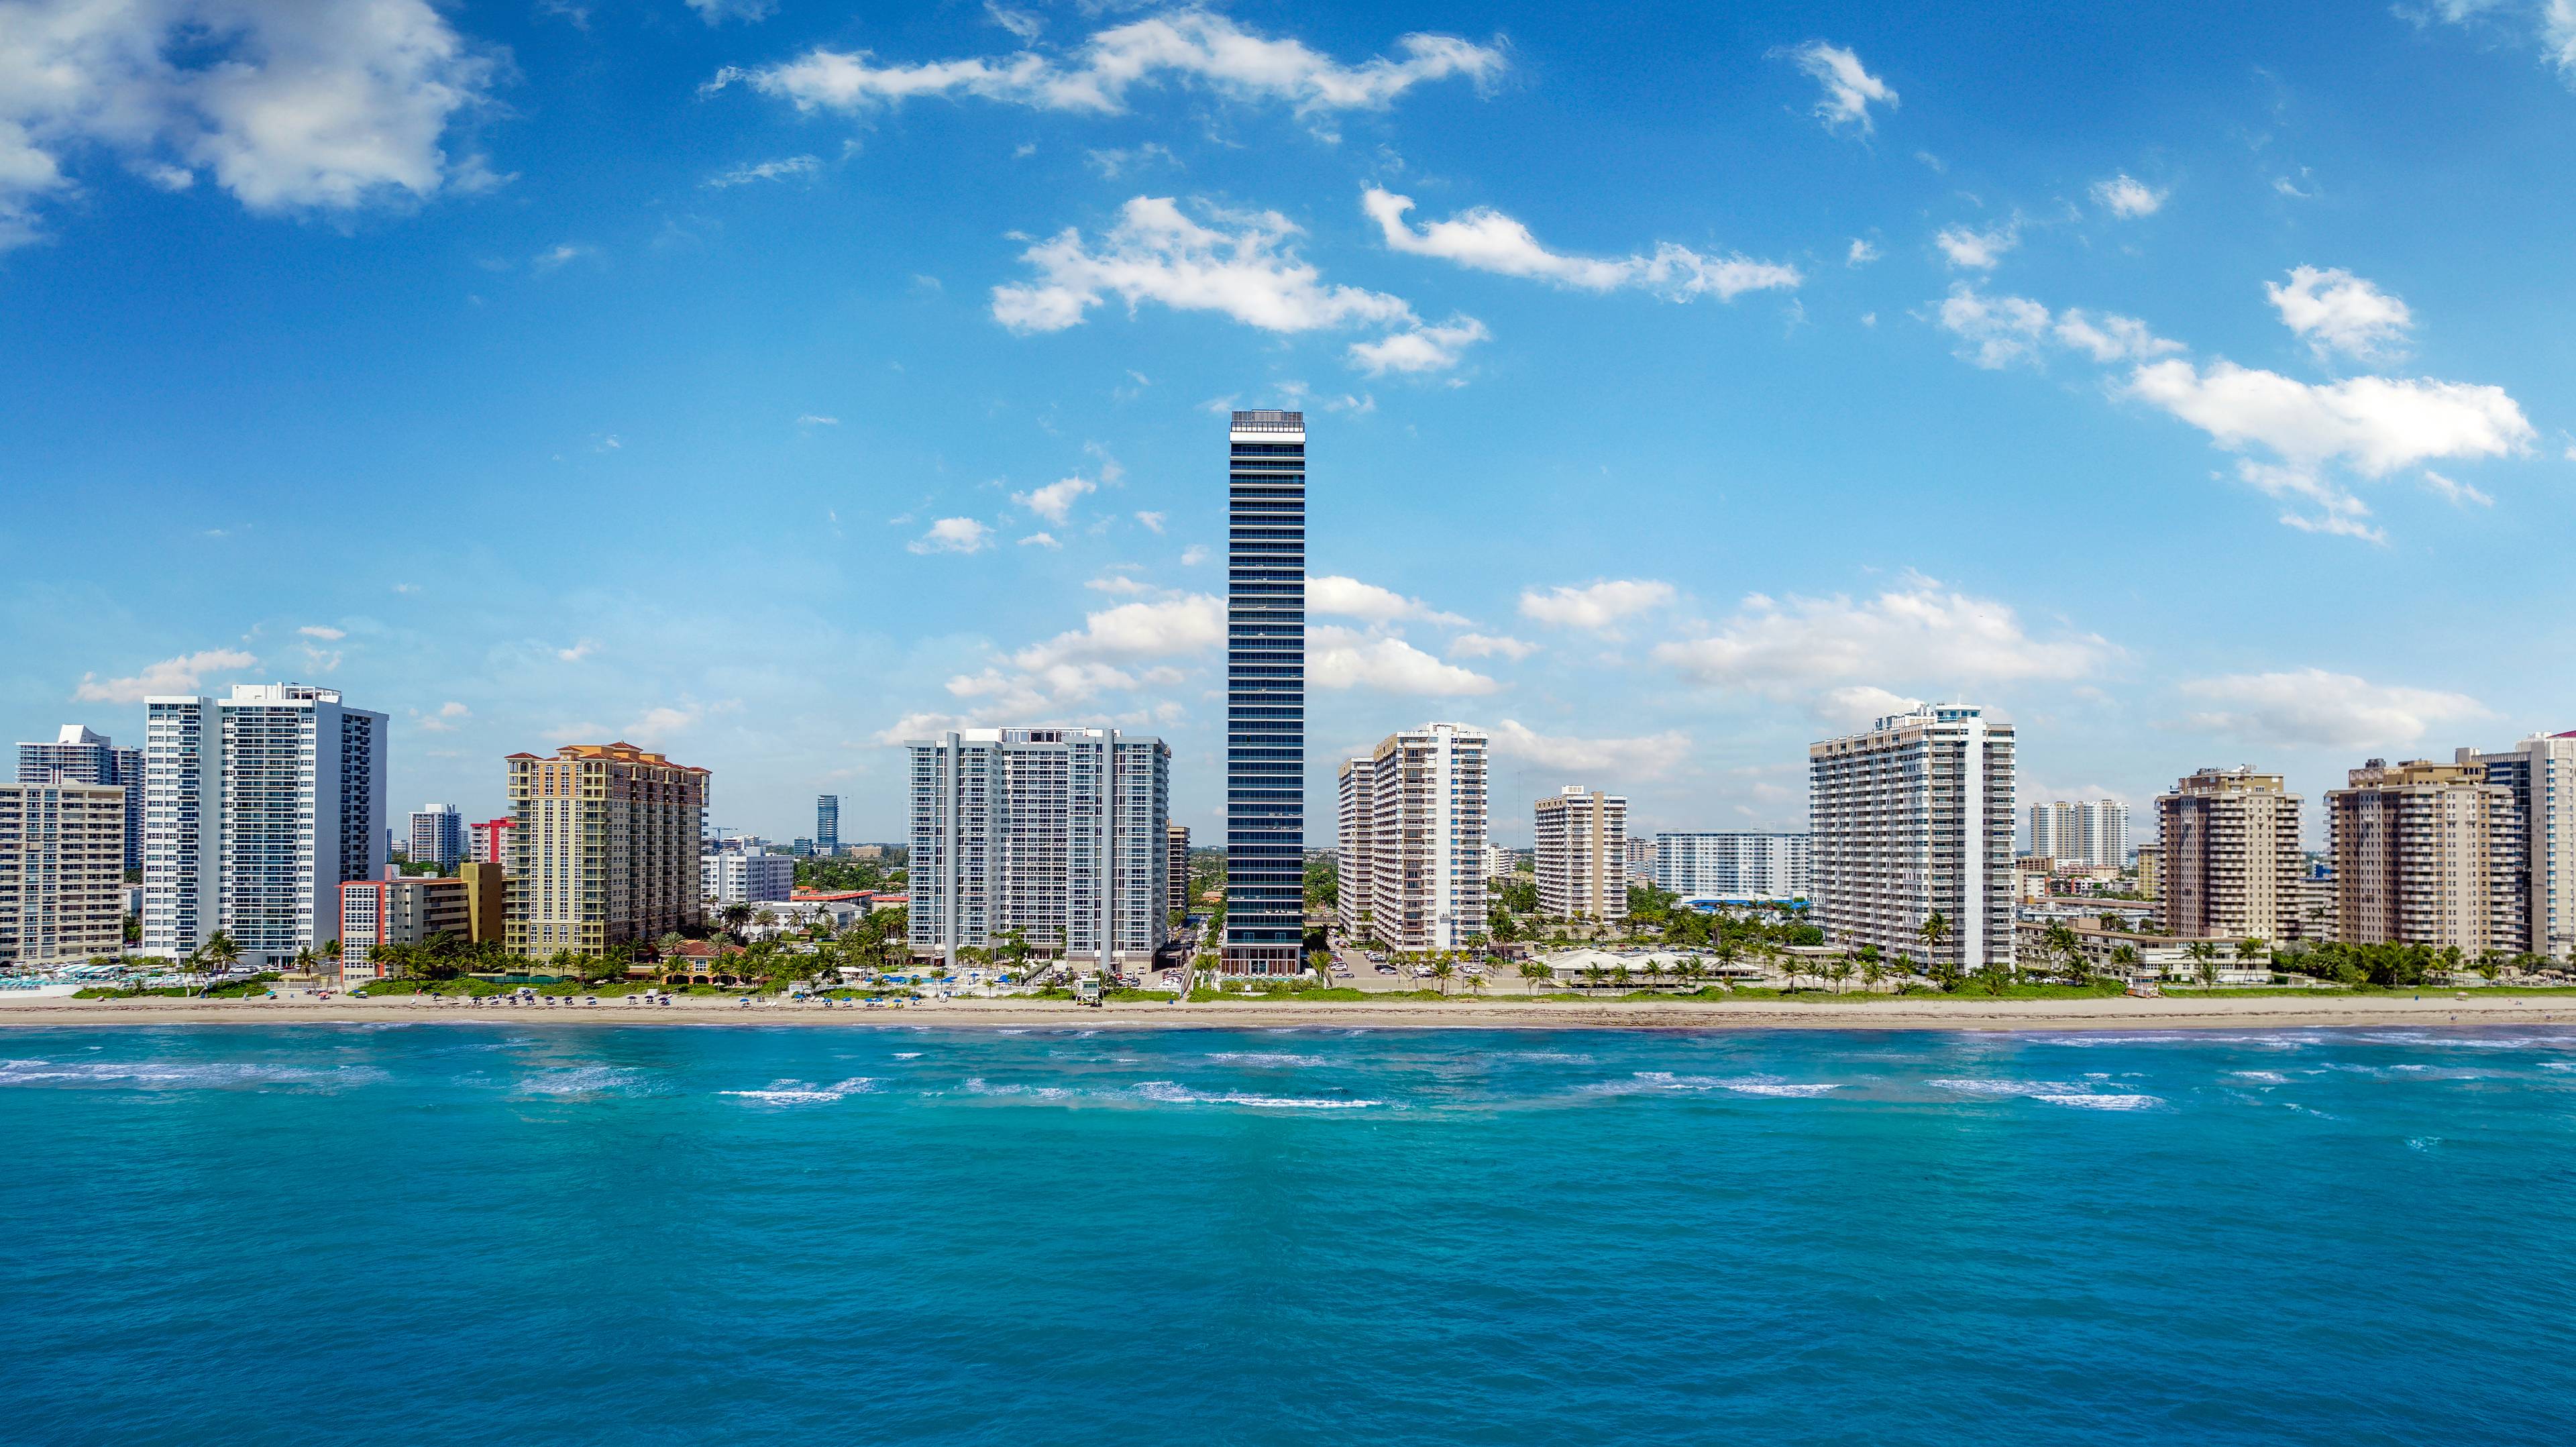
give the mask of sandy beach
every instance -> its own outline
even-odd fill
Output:
[[[0,1006],[0,1027],[437,1023],[506,1023],[526,1026],[611,1024],[1130,1028],[1277,1028],[1281,1027],[1558,1029],[2137,1030],[2419,1026],[2576,1025],[2576,996],[2426,994],[2006,1000],[1924,996],[1783,1001],[1398,1001],[1076,1005],[1066,1002],[965,999],[876,1010],[787,1003],[743,1007],[731,998],[683,997],[664,1007],[605,1000],[595,1006],[471,1006],[401,997],[372,1000],[26,1000]]]

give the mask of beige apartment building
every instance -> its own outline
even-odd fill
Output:
[[[1339,926],[1347,937],[1367,936],[1396,951],[1461,949],[1486,935],[1488,894],[1485,871],[1488,822],[1487,785],[1488,735],[1466,724],[1435,722],[1387,736],[1369,755],[1346,759],[1339,769]]]
[[[1815,742],[1810,748],[1813,914],[1830,945],[1844,950],[1872,946],[1888,957],[1968,970],[2013,961],[2017,869],[2014,861],[2015,726],[1985,717],[1982,707],[1956,703],[1918,706],[1906,713],[1881,717],[1866,732]],[[1942,919],[1935,938],[1926,939],[1925,929],[1935,914]]]
[[[2477,763],[2440,764],[2419,760],[2393,766],[2374,758],[2349,774],[2350,787],[2326,793],[2335,869],[2338,937],[2347,944],[2418,944],[2438,948],[2455,946],[2472,958],[2491,950],[2519,950],[2511,881],[2519,862],[2519,820],[2509,788],[2491,782]]]
[[[124,868],[127,808],[124,787],[67,782],[0,783],[0,966],[45,968],[123,953]]]
[[[566,745],[550,758],[520,752],[507,758],[513,826],[508,832],[506,945],[514,951],[543,958],[562,951],[597,957],[615,946],[643,944],[701,919],[700,849],[711,780],[708,770],[671,763],[665,756],[622,742],[601,745]]]
[[[1551,918],[1614,921],[1626,918],[1626,798],[1566,785],[1558,794],[1536,800],[1536,880],[1541,912]]]
[[[2280,941],[2298,937],[2297,914],[2302,902],[2301,796],[2287,792],[2283,776],[2240,767],[2199,769],[2157,800],[2161,843],[2159,916],[2168,933],[2178,936]]]

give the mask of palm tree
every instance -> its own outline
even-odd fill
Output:
[[[1532,958],[1521,962],[1517,970],[1525,985],[1525,993],[1533,993],[1538,982],[1543,980],[1552,981],[1554,972],[1544,963]]]
[[[1887,974],[1886,967],[1876,954],[1875,946],[1863,952],[1860,969],[1866,992],[1874,992]]]
[[[1481,973],[1472,973],[1465,976],[1464,982],[1467,989],[1472,993],[1481,994],[1487,986],[1486,977]]]
[[[1928,953],[1936,955],[1942,943],[1949,937],[1951,930],[1950,922],[1939,911],[1934,911],[1918,926],[1917,933],[1925,945]]]
[[[2079,939],[2063,921],[2050,923],[2043,932],[2043,944],[2047,951],[2063,963],[2072,981],[2081,983],[2085,974]]]
[[[1430,968],[1430,972],[1438,983],[1438,988],[1442,994],[1446,995],[1449,981],[1455,973],[1455,967],[1445,957],[1437,960]]]
[[[2196,940],[2184,948],[2186,955],[2195,962],[2196,972],[2204,989],[2213,989],[2217,978],[2217,947],[2213,942],[2206,940]]]

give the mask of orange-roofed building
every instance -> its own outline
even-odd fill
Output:
[[[549,758],[525,752],[508,756],[508,786],[513,812],[505,846],[509,868],[506,942],[512,950],[541,958],[563,951],[595,957],[618,945],[636,945],[701,921],[700,847],[711,782],[709,770],[673,763],[664,755],[621,742],[602,745],[565,745]]]

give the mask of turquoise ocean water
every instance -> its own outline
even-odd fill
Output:
[[[13,1442],[1480,1443],[2532,1443],[2576,1438],[2576,1032],[2282,1031],[2225,1036],[1044,1030],[493,1025],[0,1031],[1,1440]]]

